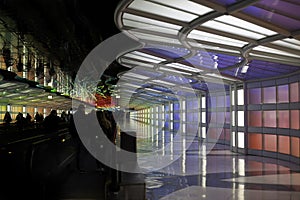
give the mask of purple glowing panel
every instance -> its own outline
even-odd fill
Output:
[[[204,83],[195,83],[197,84],[193,84],[192,87],[194,89],[205,91],[209,90],[208,89],[206,84]]]
[[[276,87],[274,86],[272,87],[267,87],[263,88],[263,103],[276,103]]]
[[[183,48],[174,48],[170,46],[160,46],[158,45],[152,48],[147,48],[143,49],[144,52],[156,55],[161,55],[157,57],[159,57],[163,56],[165,58],[169,58],[173,59],[187,55],[189,52],[189,51]]]
[[[175,121],[179,121],[180,119],[180,113],[176,112],[174,114],[174,119]]]
[[[242,12],[248,15],[252,16],[261,20],[275,25],[281,27],[290,31],[295,31],[300,29],[300,24],[298,20],[293,18],[287,17],[289,14],[286,16],[278,14],[274,12],[266,10],[263,8],[261,8],[253,6],[248,6],[250,7],[245,8]],[[286,9],[285,13],[288,13],[288,9],[287,11]]]
[[[252,89],[248,89],[248,103],[251,104],[260,104],[261,102],[261,88],[250,88]]]
[[[164,109],[165,111],[169,111],[169,105],[165,104],[167,105],[164,105]]]
[[[281,14],[286,16],[290,16],[292,18],[299,19],[299,12],[300,8],[299,1],[295,2],[295,4],[291,3],[293,2],[279,1],[274,1],[271,3],[270,4],[270,0],[263,0],[256,4],[260,6],[258,7],[269,9],[276,11]]]
[[[281,103],[285,103],[289,102],[289,89],[288,85],[281,85],[277,87],[277,91],[278,101],[276,102]]]
[[[178,111],[180,108],[180,106],[178,102],[177,102],[173,104],[173,107],[174,111]]]
[[[173,126],[174,130],[175,131],[179,130],[180,127],[180,123],[178,122],[174,122]]]
[[[211,2],[219,4],[223,6],[228,6],[233,4],[237,2],[237,0],[210,0]]]
[[[153,84],[151,88],[156,90],[168,93],[172,93],[172,89],[171,91],[170,89],[159,86],[153,86]]]
[[[225,97],[226,102],[225,103],[226,107],[230,107],[231,104],[230,99],[230,95],[226,95],[226,99]]]
[[[168,121],[170,118],[168,113],[166,114],[165,115],[165,121]]]

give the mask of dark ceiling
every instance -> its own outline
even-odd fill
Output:
[[[45,49],[49,53],[51,57],[60,61],[62,69],[74,77],[82,62],[89,52],[102,41],[111,36],[120,32],[114,24],[114,12],[118,4],[119,0],[110,0],[105,2],[97,0],[0,0],[0,16],[10,17],[17,23],[16,31],[24,35],[29,35],[39,42],[40,47]]]

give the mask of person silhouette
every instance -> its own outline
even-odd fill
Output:
[[[9,112],[7,110],[6,112],[3,119],[4,125],[6,128],[6,130],[12,121],[12,118]]]

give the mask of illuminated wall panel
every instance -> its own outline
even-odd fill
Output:
[[[260,111],[249,111],[248,114],[248,125],[252,127],[261,127],[262,125],[262,112]]]
[[[300,157],[300,145],[299,147],[300,143],[300,139],[297,137],[291,137],[291,154],[296,157]]]
[[[263,103],[276,103],[276,88],[275,86],[273,87],[267,87],[263,88]]]
[[[278,128],[290,128],[289,112],[289,110],[279,110],[277,114],[278,114]]]
[[[251,88],[253,89],[249,89],[248,92],[248,103],[251,104],[260,104],[262,99],[261,96],[261,88]]]
[[[290,102],[299,102],[299,100],[300,96],[299,98],[300,89],[299,82],[294,82],[296,83],[291,83],[290,86]]]
[[[288,103],[289,101],[289,89],[288,85],[281,85],[277,87],[277,94],[278,98],[277,102],[280,103]]]
[[[300,128],[300,121],[299,117],[300,115],[300,111],[298,110],[292,110],[290,111],[291,117],[291,129],[295,129],[299,130]]]
[[[278,136],[278,152],[281,153],[286,154],[290,154],[290,137],[288,136]]]
[[[300,112],[299,108],[300,104],[300,89],[299,74],[290,77],[286,77],[277,79],[246,83],[248,98],[248,129],[248,148],[257,151],[248,151],[252,154],[261,154],[263,153],[258,151],[270,151],[276,153],[274,154],[267,153],[262,155],[274,157],[278,159],[282,159],[300,164],[300,159],[295,159],[295,158],[300,158],[300,134],[297,132],[300,128]],[[283,156],[280,154],[291,155],[289,156]]]
[[[262,143],[263,145],[262,140],[262,134],[256,133],[248,133],[248,148],[258,150],[262,150],[263,148]]]
[[[264,150],[269,151],[277,152],[277,139],[276,135],[264,134]]]
[[[274,127],[275,129],[276,125],[276,111],[263,111],[263,126],[266,127]]]

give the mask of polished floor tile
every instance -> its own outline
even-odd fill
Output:
[[[300,173],[295,173],[300,170],[300,166],[286,161],[263,157],[239,154],[231,152],[228,145],[207,143],[201,141],[196,137],[183,134],[169,132],[160,128],[135,122],[131,122],[125,126],[137,132],[138,142],[138,163],[142,168],[146,168],[149,171],[145,174],[146,188],[146,196],[147,200],[179,200],[218,199],[239,200],[258,199],[271,200],[300,199]]]

